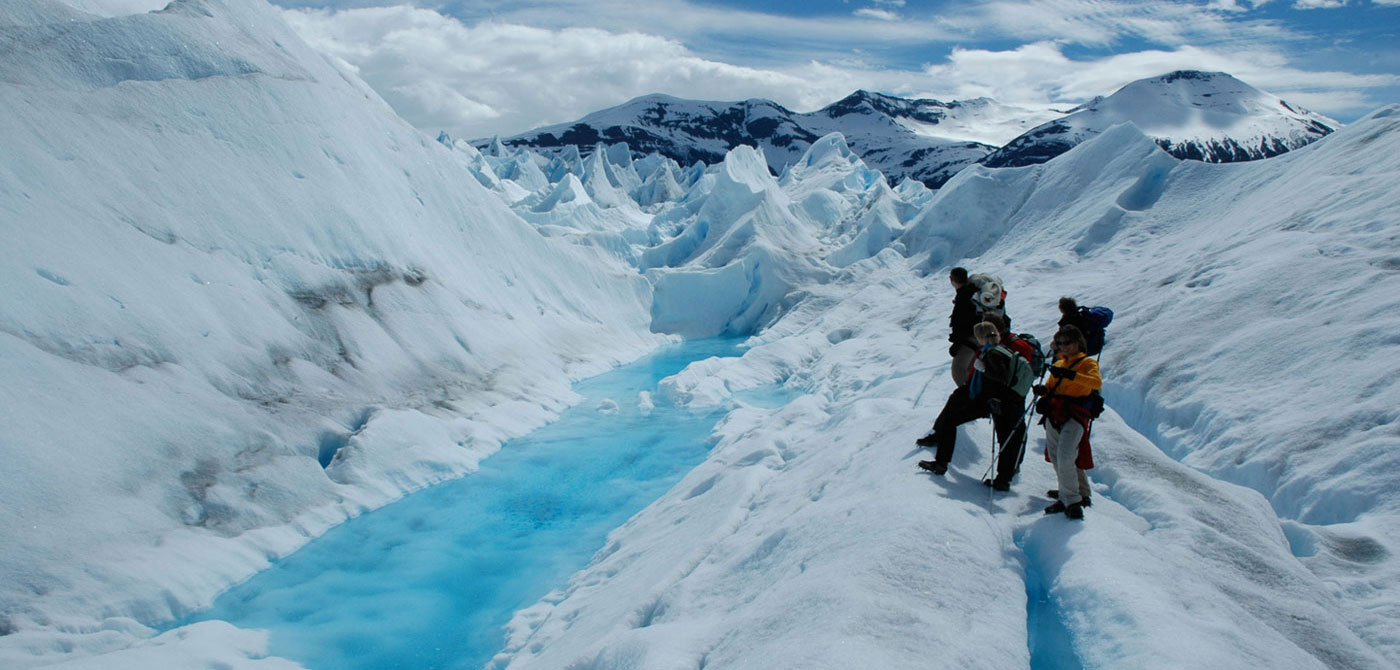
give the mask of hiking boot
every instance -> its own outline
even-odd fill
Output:
[[[1055,489],[1047,490],[1046,494],[1050,499],[1059,500],[1059,491]],[[1084,507],[1092,507],[1092,500],[1090,496],[1083,496],[1080,503]]]
[[[938,443],[936,435],[931,433],[916,440],[916,445],[923,447],[936,447]]]
[[[1058,501],[1044,508],[1044,513],[1048,515],[1066,512],[1067,508],[1063,502]]]
[[[947,470],[947,463],[935,461],[925,460],[918,463],[919,467],[930,472],[935,475],[945,475]]]
[[[1072,519],[1081,520],[1084,518],[1083,505],[1076,503],[1065,508],[1064,512],[1067,518]]]
[[[984,479],[983,484],[989,487],[996,491],[1003,492],[1009,491],[1010,483],[994,479]]]

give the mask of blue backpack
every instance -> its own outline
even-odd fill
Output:
[[[1081,329],[1085,337],[1087,346],[1086,353],[1091,356],[1097,355],[1102,351],[1106,336],[1106,329],[1113,319],[1113,313],[1111,309],[1101,306],[1081,307],[1078,314]]]

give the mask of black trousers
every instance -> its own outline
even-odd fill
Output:
[[[1000,400],[1002,412],[994,415],[984,397],[969,398],[967,386],[961,386],[952,392],[933,425],[933,434],[936,440],[935,462],[950,463],[956,445],[957,427],[965,423],[990,416],[993,421],[995,437],[999,448],[995,481],[1009,485],[1018,471],[1024,457],[1026,432],[1026,425],[1024,421],[1024,400],[1008,393],[1006,398]]]

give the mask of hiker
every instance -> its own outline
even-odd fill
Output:
[[[1095,411],[1091,404],[1102,384],[1099,368],[1096,360],[1087,355],[1084,334],[1076,326],[1066,325],[1057,332],[1053,340],[1056,360],[1048,370],[1051,378],[1044,384],[1035,386],[1034,391],[1039,398],[1035,407],[1043,415],[1046,437],[1046,457],[1056,470],[1058,488],[1046,493],[1057,501],[1044,509],[1046,514],[1064,513],[1071,519],[1083,519],[1083,508],[1091,505],[1091,491],[1085,470],[1093,468],[1088,436]]]
[[[990,314],[985,316],[983,320],[995,326],[1001,335],[1000,344],[1023,358],[1029,363],[1034,365],[1035,361],[1034,351],[1037,345],[1026,339],[1030,335],[1019,336],[1009,331],[1006,318],[1001,315]]]
[[[983,319],[996,327],[1001,336],[1000,345],[1026,361],[1030,373],[1028,382],[1018,378],[1015,387],[1019,392],[1016,399],[1016,424],[1010,431],[1010,441],[1003,441],[1002,437],[1007,431],[999,421],[1010,422],[1011,416],[993,413],[994,426],[998,435],[999,459],[1009,459],[1006,463],[998,462],[998,477],[983,482],[999,491],[1008,491],[1011,480],[1018,471],[1024,457],[1028,438],[1026,396],[1032,386],[1044,372],[1046,365],[1045,356],[1038,341],[1030,333],[1018,334],[1009,332],[1005,316],[990,314]],[[1003,412],[1011,412],[1010,406],[1002,406]]]
[[[973,331],[980,350],[968,383],[954,389],[934,424],[932,432],[915,442],[921,446],[936,447],[935,459],[918,462],[920,467],[937,475],[945,474],[956,444],[957,427],[964,423],[989,416],[993,419],[995,439],[1000,448],[995,477],[984,482],[996,490],[1006,491],[1019,468],[1025,427],[1024,419],[1025,397],[1034,380],[1029,364],[1020,356],[1001,345],[1002,335],[990,321],[976,324]]]
[[[973,326],[980,321],[978,309],[974,301],[974,296],[978,291],[978,287],[969,281],[967,269],[961,267],[955,267],[950,271],[949,280],[955,291],[952,312],[949,319],[951,330],[949,337],[951,344],[948,352],[952,358],[951,373],[954,382],[959,388],[968,383],[970,366],[977,350],[973,336]]]
[[[1057,325],[1062,328],[1065,326],[1073,326],[1080,329],[1083,333],[1082,321],[1079,315],[1079,307],[1075,298],[1071,297],[1061,297],[1058,302],[1058,305],[1061,317]]]
[[[1100,306],[1090,307],[1081,307],[1073,297],[1061,297],[1058,304],[1061,315],[1058,326],[1075,326],[1085,338],[1086,346],[1083,352],[1090,356],[1098,356],[1104,347],[1107,326],[1112,322],[1113,312],[1109,308]]]

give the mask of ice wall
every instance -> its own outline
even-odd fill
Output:
[[[0,37],[0,237],[0,416],[3,423],[0,525],[0,624],[6,654],[53,650],[52,630],[73,634],[63,648],[80,652],[114,644],[113,620],[154,624],[209,601],[217,591],[338,521],[419,487],[468,471],[503,439],[542,423],[570,399],[569,381],[647,352],[661,339],[649,332],[650,286],[602,253],[546,239],[483,186],[490,171],[475,154],[445,148],[404,123],[347,68],[311,52],[265,3],[182,0],[157,13],[101,18],[70,12],[54,2],[8,4]]]

